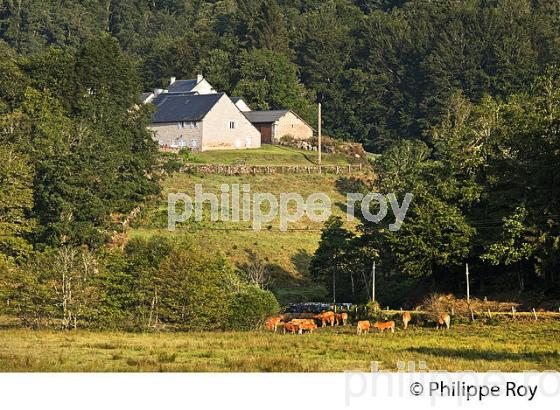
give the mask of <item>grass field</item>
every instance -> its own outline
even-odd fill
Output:
[[[252,230],[252,222],[214,222],[210,220],[209,203],[205,203],[203,221],[196,222],[192,219],[181,225],[172,233],[167,230],[168,217],[167,198],[169,193],[185,193],[194,198],[195,185],[201,184],[205,193],[221,194],[221,185],[250,184],[250,193],[271,193],[278,199],[281,193],[299,193],[305,200],[313,193],[324,193],[331,199],[333,215],[345,216],[346,193],[354,190],[355,178],[371,178],[367,173],[348,175],[318,174],[290,174],[242,175],[238,176],[196,173],[175,173],[163,180],[161,199],[147,208],[133,230],[128,233],[129,238],[157,235],[187,237],[209,252],[220,252],[235,266],[241,267],[249,261],[249,252],[254,252],[267,266],[273,280],[271,285],[281,304],[300,301],[321,300],[325,294],[325,287],[310,283],[307,277],[310,260],[318,246],[323,223],[313,221],[306,217],[289,224],[289,232],[280,231],[278,217],[267,223],[258,231]],[[282,165],[316,165],[316,152],[274,145],[263,145],[261,149],[212,151],[190,154],[188,162],[206,164]],[[347,165],[352,161],[342,155],[323,154],[323,165]],[[293,213],[295,209],[292,201],[288,212]],[[265,205],[263,212],[268,210]]]
[[[450,331],[438,331],[432,328],[412,328],[405,332],[399,329],[393,334],[370,334],[358,337],[354,327],[318,329],[315,334],[293,335],[275,334],[263,331],[247,332],[150,334],[74,331],[64,332],[60,331],[8,329],[0,330],[0,371],[38,371],[117,372],[160,371],[205,372],[209,371],[230,372],[252,372],[256,371],[275,372],[336,372],[348,370],[369,371],[372,361],[381,361],[380,369],[397,371],[397,362],[424,361],[429,370],[465,371],[529,371],[560,370],[560,320],[547,320],[535,322],[505,322],[496,327],[480,323],[454,326]]]
[[[236,164],[259,165],[281,165],[285,166],[292,165],[315,165],[317,162],[317,153],[313,151],[309,151],[283,146],[264,144],[261,148],[257,149],[241,150],[227,150],[209,151],[191,154],[189,162],[211,164],[222,164],[227,165]],[[327,165],[346,165],[350,163],[348,159],[344,156],[339,154],[325,154],[322,155],[322,164]]]
[[[191,238],[210,252],[220,252],[235,265],[240,266],[248,261],[248,251],[255,252],[267,265],[274,280],[273,287],[281,303],[320,298],[324,292],[316,286],[309,287],[309,283],[306,279],[310,259],[318,245],[323,224],[304,217],[288,226],[289,232],[279,231],[279,217],[264,225],[260,231],[253,231],[251,222],[210,222],[209,203],[204,208],[205,215],[203,221],[197,222],[191,220],[172,232],[167,231],[167,204],[166,199],[169,193],[185,193],[194,198],[195,184],[201,184],[204,192],[220,195],[221,184],[250,184],[251,193],[272,193],[277,199],[281,193],[297,192],[305,199],[315,192],[325,193],[332,201],[331,211],[334,215],[345,216],[344,206],[346,202],[345,177],[333,175],[308,175],[286,174],[229,176],[225,175],[185,174],[173,174],[164,181],[162,198],[147,210],[135,229],[129,233],[129,237],[149,237],[153,235],[180,236]],[[294,212],[293,202],[291,205],[290,212]]]

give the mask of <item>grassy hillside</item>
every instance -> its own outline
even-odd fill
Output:
[[[230,165],[235,164],[260,165],[278,165],[282,166],[295,165],[309,166],[317,164],[317,152],[297,149],[283,146],[265,144],[259,149],[210,151],[199,153],[191,154],[189,161],[193,163],[220,164]],[[322,163],[325,165],[346,165],[351,163],[349,159],[342,155],[338,154],[322,154]]]
[[[331,197],[333,214],[343,216],[343,211],[339,205],[345,203],[345,197],[337,187],[338,178],[333,175],[297,175],[293,174],[281,175],[234,176],[174,174],[165,181],[163,195],[160,201],[146,211],[138,227],[128,236],[175,235],[184,236],[193,239],[209,252],[221,252],[236,266],[242,267],[249,260],[249,252],[253,252],[265,261],[274,279],[273,287],[284,296],[282,302],[299,299],[300,292],[309,293],[307,276],[309,261],[318,245],[323,224],[304,217],[299,221],[289,224],[286,232],[279,231],[279,217],[264,226],[259,232],[252,229],[252,222],[210,221],[210,207],[208,203],[204,204],[204,220],[199,222],[192,221],[178,225],[178,229],[172,232],[167,230],[167,194],[182,192],[194,197],[195,184],[202,184],[204,192],[220,193],[221,184],[250,184],[252,194],[269,192],[278,197],[283,192],[296,192],[307,198],[311,193],[322,192]],[[323,292],[312,293],[308,298],[320,298]],[[290,292],[284,288],[297,288],[302,286],[306,288]],[[294,210],[293,203],[290,211]]]
[[[291,301],[321,299],[324,297],[324,290],[319,286],[312,286],[307,277],[309,262],[318,245],[323,224],[311,220],[306,217],[288,226],[289,231],[285,232],[279,230],[279,217],[264,225],[261,231],[252,230],[252,222],[210,222],[210,207],[208,203],[204,204],[204,220],[199,222],[192,220],[181,225],[173,232],[167,231],[167,198],[169,193],[186,193],[194,199],[195,184],[201,184],[204,192],[220,194],[221,184],[250,184],[250,193],[271,193],[277,198],[283,193],[299,193],[305,200],[311,193],[324,192],[332,201],[331,209],[334,215],[344,216],[345,192],[352,185],[353,177],[330,175],[287,174],[229,176],[223,175],[193,174],[182,174],[176,173],[166,179],[163,184],[163,192],[159,201],[144,211],[135,229],[129,233],[129,237],[159,235],[185,236],[194,240],[210,252],[221,252],[235,265],[241,267],[249,261],[249,253],[254,252],[266,263],[273,277],[273,289],[283,304]],[[220,163],[233,163],[244,160],[248,164],[281,164],[285,165],[302,164],[308,152],[281,147],[266,146],[260,150],[207,152],[194,155],[197,160]],[[332,163],[343,160],[326,154],[325,161]],[[289,212],[295,212],[295,205],[291,202]]]

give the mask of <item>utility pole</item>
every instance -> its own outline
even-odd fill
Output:
[[[337,303],[336,302],[336,270],[337,269],[333,270],[333,278],[332,276],[333,284],[333,304]]]
[[[372,302],[375,302],[375,290],[376,272],[376,265],[375,261],[373,261],[372,270]]]
[[[321,103],[318,103],[318,161],[319,173],[321,173],[322,152],[322,122]]]
[[[469,271],[468,262],[466,265],[466,286],[467,298],[467,302],[470,306],[470,292],[469,275]]]

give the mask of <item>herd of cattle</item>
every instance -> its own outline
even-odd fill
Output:
[[[309,318],[295,318],[285,322],[284,317],[278,316],[269,318],[265,323],[265,328],[277,332],[279,328],[283,328],[283,333],[301,334],[305,332],[312,333],[318,327],[316,322],[320,322],[322,327],[333,326],[347,326],[349,316],[347,312],[337,313],[330,311],[326,311]],[[388,330],[394,333],[395,329],[395,321],[380,322],[378,321],[373,325],[367,320],[357,321],[357,335],[368,333],[372,327],[377,329],[381,332]],[[446,313],[439,313],[436,322],[436,327],[445,326],[448,330],[450,326],[450,315]],[[410,312],[403,312],[402,315],[403,328],[406,330],[412,318]]]

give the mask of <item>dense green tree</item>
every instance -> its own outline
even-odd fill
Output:
[[[10,146],[0,146],[0,254],[12,257],[22,257],[31,249],[24,236],[31,231],[32,225],[29,216],[33,203],[32,181],[33,177],[31,169],[26,160]]]
[[[155,164],[157,148],[146,128],[151,110],[147,107],[137,107],[137,95],[139,91],[139,80],[132,63],[120,50],[117,42],[107,35],[87,41],[74,55],[67,55],[68,50],[54,49],[25,61],[21,68],[28,75],[30,86],[23,90],[19,104],[0,118],[2,140],[11,143],[29,157],[34,173],[34,203],[32,214],[39,221],[34,241],[50,244],[86,244],[96,247],[104,242],[107,228],[112,225],[110,214],[126,214],[148,196],[157,192],[157,183],[150,174]]]
[[[339,217],[331,217],[326,223],[321,235],[319,246],[311,261],[310,268],[310,275],[314,280],[324,284],[328,290],[330,298],[339,302],[356,302],[361,300],[365,297],[367,284],[363,271],[358,267],[362,264],[355,261],[363,256],[361,250],[354,247],[356,240],[355,234],[345,229],[343,220]],[[370,257],[374,254],[370,252]]]
[[[238,4],[239,33],[244,37],[248,46],[273,51],[279,53],[287,53],[289,49],[289,39],[286,27],[286,18],[276,0],[240,0]]]
[[[287,108],[292,109],[312,123],[314,108],[311,103],[313,99],[297,77],[297,68],[286,56],[267,50],[254,49],[241,54],[239,66],[239,75],[240,79],[233,92],[236,95],[245,97],[250,106],[254,109],[276,109]]]
[[[429,276],[437,280],[448,267],[460,265],[468,257],[474,230],[469,224],[463,211],[464,205],[472,200],[471,196],[458,188],[464,184],[454,170],[437,161],[432,160],[428,149],[424,144],[405,141],[387,151],[380,160],[379,167],[382,176],[379,185],[382,192],[395,194],[398,199],[402,201],[406,193],[411,193],[413,197],[405,221],[399,230],[391,231],[385,223],[379,224],[363,223],[367,235],[381,235],[383,239],[384,252],[388,252],[395,258],[398,269],[412,276]]]

